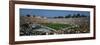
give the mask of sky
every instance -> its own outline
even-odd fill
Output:
[[[79,11],[67,10],[56,10],[44,9],[28,9],[20,8],[20,15],[25,16],[29,14],[30,15],[42,16],[49,17],[61,16],[65,16],[71,14],[71,15],[75,14],[79,14],[78,13],[82,15],[89,16],[90,16],[90,12],[88,11]]]

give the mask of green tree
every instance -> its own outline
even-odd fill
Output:
[[[58,16],[58,18],[65,18],[62,16]]]
[[[79,12],[76,16],[76,17],[80,17],[80,16]]]
[[[70,18],[71,16],[71,14],[67,15],[66,14],[65,18]]]
[[[30,15],[28,14],[25,16],[30,17]]]
[[[76,16],[76,14],[73,14],[72,18],[75,18]]]

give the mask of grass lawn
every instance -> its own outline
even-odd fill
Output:
[[[73,26],[69,24],[64,24],[52,23],[46,23],[41,25],[44,25],[51,28],[58,30],[68,27],[69,27]]]
[[[90,30],[87,24],[77,25],[79,26],[69,24],[65,24],[53,23],[45,23],[41,24],[43,25],[56,30],[61,30],[65,28],[68,28],[70,30],[74,30],[74,32],[79,31],[82,33],[86,33],[90,32]]]

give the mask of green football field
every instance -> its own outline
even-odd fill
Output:
[[[52,23],[46,23],[41,25],[44,25],[50,28],[58,30],[69,27],[73,26],[69,24],[64,24]]]

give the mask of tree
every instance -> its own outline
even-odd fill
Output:
[[[27,13],[27,17],[30,17],[29,13],[28,15]]]
[[[71,14],[67,15],[66,14],[65,18],[70,18],[71,16]]]
[[[69,18],[67,14],[65,17],[65,18]]]
[[[80,16],[79,12],[76,16],[76,17],[80,17]]]
[[[75,18],[76,16],[76,14],[73,14],[72,18]]]
[[[81,17],[79,13],[77,14],[73,14],[72,18],[74,18]]]
[[[65,18],[62,16],[58,16],[58,18]]]

